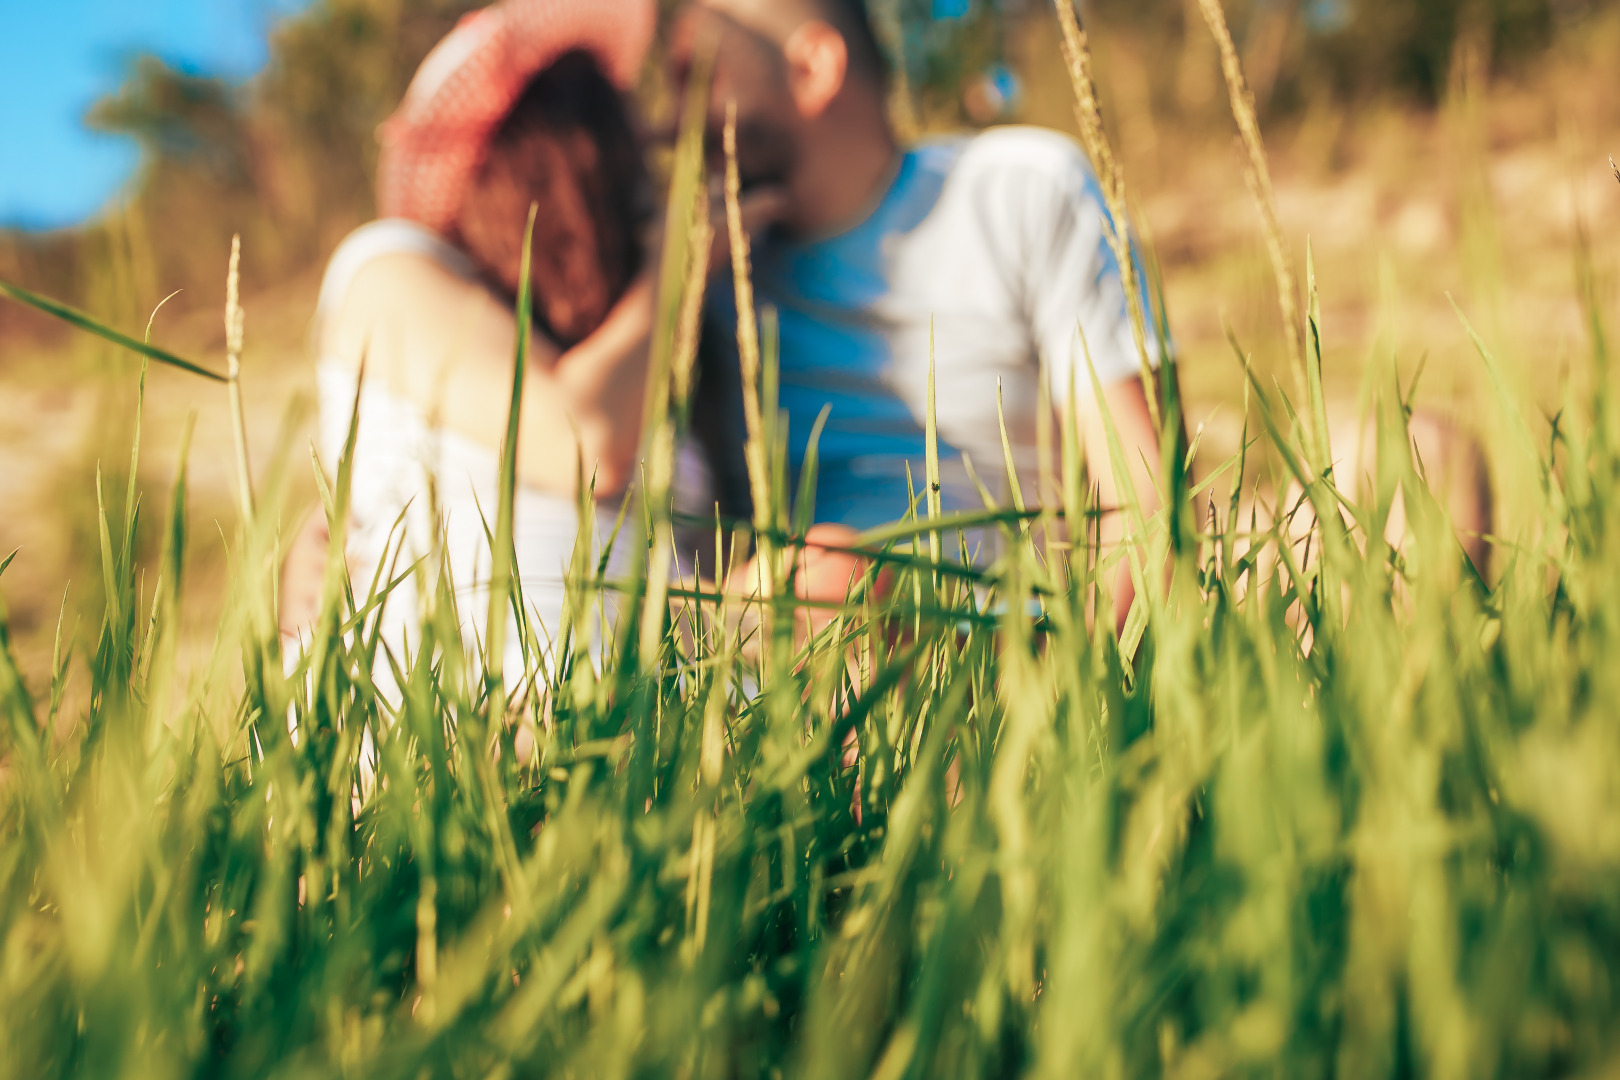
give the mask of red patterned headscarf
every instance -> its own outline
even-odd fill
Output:
[[[593,54],[614,82],[626,90],[634,84],[652,41],[656,20],[655,0],[504,0],[467,16],[424,60],[398,110],[382,125],[378,185],[379,211],[383,217],[407,218],[444,234],[455,220],[464,197],[484,161],[491,139],[533,78],[566,53],[580,48]]]

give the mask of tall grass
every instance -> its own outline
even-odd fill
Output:
[[[1252,439],[1223,469],[1236,493],[1253,483],[1260,449],[1282,462],[1317,509],[1305,546],[1284,522],[1260,528],[1168,454],[1165,507],[1115,552],[1049,542],[1097,513],[1080,481],[1077,432],[1059,433],[1070,467],[1059,497],[1035,508],[946,518],[932,499],[864,542],[872,564],[824,629],[807,638],[791,557],[769,559],[770,586],[747,598],[670,577],[669,459],[684,416],[700,250],[685,226],[709,220],[694,134],[677,160],[660,332],[652,379],[647,497],[618,540],[653,552],[634,581],[605,583],[582,545],[562,625],[536,628],[514,573],[496,581],[486,637],[465,641],[450,584],[430,572],[416,653],[395,656],[379,635],[389,580],[352,581],[334,558],[312,642],[287,674],[272,617],[284,478],[268,475],[235,533],[228,609],[203,677],[178,679],[175,636],[189,536],[184,470],[166,501],[156,568],[137,559],[138,491],[100,509],[106,612],[90,655],[88,707],[59,735],[67,655],[45,685],[26,685],[0,631],[0,1076],[870,1076],[1589,1075],[1620,1067],[1620,724],[1620,417],[1600,311],[1591,308],[1591,395],[1570,400],[1543,445],[1505,387],[1505,454],[1533,472],[1538,490],[1501,528],[1500,578],[1489,587],[1472,573],[1404,431],[1410,402],[1383,394],[1370,495],[1351,503],[1323,477],[1285,399],[1255,390]],[[787,487],[766,318],[751,461],[764,505],[736,543],[791,553],[803,531]],[[1123,557],[1146,584],[1124,637],[1096,618]],[[1001,532],[996,562],[973,569],[940,542],[966,524]],[[341,542],[350,481],[346,458],[322,498]],[[1404,493],[1410,536],[1396,549],[1383,538],[1397,490]],[[513,612],[527,670],[502,667],[505,611]],[[508,514],[493,529],[497,552],[511,550]],[[1480,377],[1505,386],[1482,343]],[[1173,384],[1163,402],[1165,424],[1180,423]]]

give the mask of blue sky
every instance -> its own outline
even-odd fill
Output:
[[[86,130],[82,119],[93,102],[118,87],[131,56],[150,52],[188,71],[243,80],[264,66],[268,31],[277,19],[306,6],[310,0],[0,0],[0,227],[57,228],[85,221],[113,199],[135,171],[139,157],[132,143]]]

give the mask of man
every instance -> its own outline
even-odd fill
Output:
[[[998,487],[1005,471],[997,402],[1000,388],[1009,439],[1027,491],[1037,474],[1038,378],[1048,378],[1051,402],[1066,410],[1072,384],[1092,480],[1105,506],[1121,506],[1100,410],[1105,404],[1118,430],[1135,491],[1150,514],[1158,503],[1151,472],[1160,459],[1117,262],[1107,246],[1101,193],[1078,146],[1060,134],[1014,127],[901,150],[888,119],[885,62],[861,0],[696,0],[683,17],[673,49],[678,78],[683,77],[701,40],[716,43],[711,122],[717,148],[729,102],[737,107],[738,159],[744,188],[784,192],[779,218],[753,250],[756,301],[780,313],[781,405],[788,418],[790,462],[798,470],[818,415],[830,408],[818,453],[816,520],[867,529],[906,513],[908,468],[920,493],[924,475],[928,370],[933,356],[946,509],[982,507],[962,455],[987,484]],[[735,348],[736,302],[728,278],[712,289],[706,342]],[[1104,393],[1096,400],[1080,337],[1082,331]]]

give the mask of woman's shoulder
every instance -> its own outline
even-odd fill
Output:
[[[424,355],[438,356],[451,339],[509,333],[510,314],[477,275],[469,259],[441,237],[409,222],[381,221],[364,227],[342,242],[330,262],[318,309],[315,338],[322,366],[357,367],[363,351],[371,365],[387,370],[412,364]]]
[[[341,304],[357,278],[379,263],[401,265],[431,265],[447,276],[473,281],[479,276],[470,258],[445,238],[421,225],[404,219],[382,219],[365,225],[354,231],[340,243],[329,261],[321,290],[320,307],[327,310],[334,309]]]
[[[448,297],[478,286],[478,274],[471,260],[445,238],[416,223],[401,219],[384,219],[359,227],[340,243],[329,260],[320,291],[315,320],[315,340],[323,353],[337,326],[352,321],[356,308],[369,308],[381,296],[399,295],[406,303],[416,304],[422,295]],[[371,302],[357,303],[364,294],[372,294]]]
[[[459,306],[471,299],[493,298],[488,288],[478,278],[462,273],[426,252],[395,251],[376,255],[354,271],[343,298],[334,310],[357,309],[374,312],[386,312],[391,319],[412,322],[422,319],[431,320],[449,305]]]

